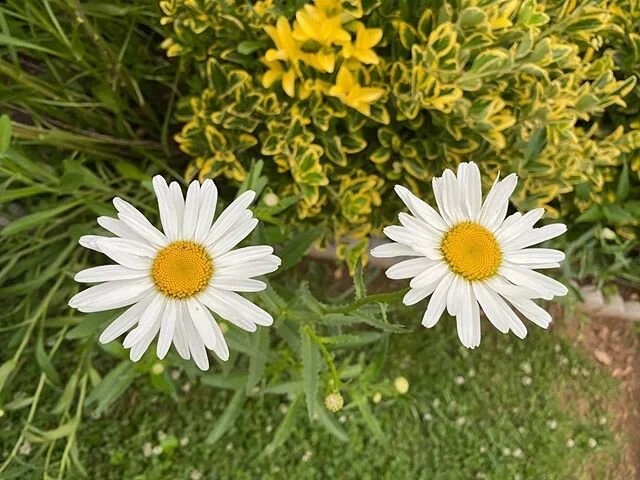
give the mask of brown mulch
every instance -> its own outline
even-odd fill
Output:
[[[628,440],[627,450],[621,453],[621,463],[616,468],[615,478],[625,479],[640,479],[640,335],[632,331],[633,323],[628,320],[612,318],[595,318],[587,321],[573,320],[564,320],[559,332],[572,340],[578,347],[582,348],[607,370],[611,376],[618,380],[618,394],[609,408],[614,419],[614,429],[625,433]]]

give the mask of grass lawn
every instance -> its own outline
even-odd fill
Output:
[[[533,331],[525,342],[489,333],[478,350],[468,351],[459,346],[450,324],[443,323],[433,331],[422,331],[395,337],[392,354],[383,374],[391,383],[398,374],[407,377],[411,386],[405,396],[388,394],[373,408],[387,440],[376,442],[358,412],[348,406],[336,415],[349,434],[349,443],[342,443],[320,428],[311,430],[303,406],[292,418],[296,425],[290,437],[271,456],[263,454],[292,401],[285,396],[251,398],[231,431],[212,446],[204,442],[216,420],[231,397],[231,392],[191,383],[184,372],[176,382],[181,387],[178,401],[156,394],[145,377],[101,418],[88,420],[79,437],[81,458],[91,479],[175,479],[204,478],[271,478],[414,479],[419,478],[468,479],[478,478],[507,479],[605,478],[619,459],[619,441],[610,429],[606,405],[613,392],[612,383],[594,363],[552,333]]]

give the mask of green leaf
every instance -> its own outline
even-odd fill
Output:
[[[43,337],[41,332],[37,339],[35,352],[36,360],[42,371],[48,379],[48,380],[57,385],[60,384],[60,380],[59,376],[54,367],[49,357],[46,353],[44,348],[44,344]]]
[[[320,239],[324,232],[323,227],[315,227],[298,235],[294,234],[291,239],[281,248],[280,256],[282,263],[276,274],[280,274],[298,264],[299,262],[316,241]]]
[[[5,384],[10,374],[12,373],[16,366],[16,362],[12,359],[10,359],[3,363],[0,367],[0,392]]]
[[[75,418],[74,419],[52,430],[42,431],[32,427],[27,432],[27,436],[33,435],[33,440],[37,442],[40,441],[50,442],[62,438],[66,437],[73,433],[77,428],[79,419]]]
[[[237,49],[238,53],[245,55],[249,55],[256,51],[261,49],[265,47],[265,42],[253,41],[243,41],[238,44]]]
[[[235,391],[244,387],[247,383],[247,374],[242,374],[222,375],[220,374],[206,374],[200,377],[201,383],[217,388],[233,390]]]
[[[322,342],[331,348],[353,348],[376,342],[382,335],[380,332],[362,332],[357,334],[347,334],[330,337],[322,337]]]
[[[0,231],[0,236],[11,236],[45,223],[51,219],[56,217],[69,210],[76,207],[82,203],[83,201],[75,200],[44,211],[34,213],[17,219],[10,223]]]
[[[365,296],[366,296],[366,286],[364,280],[363,271],[362,258],[358,257],[355,270],[354,277],[354,282],[355,294],[356,300],[359,300]]]
[[[604,219],[604,213],[601,206],[596,204],[592,206],[580,215],[575,221],[577,223],[581,223],[585,222],[588,223],[592,223],[600,221]]]
[[[124,160],[119,160],[115,162],[114,166],[116,170],[119,174],[127,179],[131,180],[140,181],[140,182],[149,180],[149,176],[142,171],[135,165],[128,161]]]
[[[366,397],[358,397],[355,402],[362,415],[365,422],[368,427],[376,439],[384,444],[385,436],[380,425],[378,421],[373,414],[370,408]]]
[[[636,220],[636,218],[632,214],[627,211],[620,205],[616,204],[610,205],[603,205],[602,208],[606,219],[612,222],[632,222]]]
[[[101,413],[113,402],[119,398],[127,389],[131,385],[137,374],[136,369],[136,365],[127,359],[120,363],[105,376],[102,380],[91,392],[86,400],[87,405],[97,404],[95,409],[96,413]]]
[[[80,320],[80,322],[65,335],[65,339],[76,339],[85,338],[97,332],[97,330],[109,320],[115,319],[113,312],[105,311],[106,312],[101,312],[86,314],[81,317],[75,317],[76,320]]]
[[[630,191],[630,187],[629,170],[627,161],[625,160],[622,166],[618,180],[616,192],[616,200],[619,202],[624,201],[628,196]]]
[[[301,393],[303,390],[303,381],[291,381],[289,382],[285,382],[278,384],[265,387],[262,391],[265,394],[285,395]]]
[[[266,447],[261,455],[270,455],[285,442],[292,432],[295,426],[295,420],[302,402],[302,395],[299,394],[290,405],[284,418],[278,427],[271,442]]]
[[[318,348],[310,332],[304,328],[301,330],[302,344],[302,355],[303,375],[304,391],[309,419],[313,421],[314,412],[317,399],[317,395],[320,369],[320,356]]]
[[[339,424],[336,420],[334,416],[332,415],[318,402],[315,409],[317,416],[318,421],[327,431],[333,435],[339,440],[343,442],[347,442],[349,440],[348,436],[344,430]]]
[[[10,146],[12,131],[12,126],[11,121],[8,115],[4,114],[0,118],[0,155],[5,154],[8,150]]]
[[[13,189],[0,194],[0,204],[7,203],[18,199],[32,196],[47,192],[47,190],[39,186],[33,186],[27,187]],[[0,154],[2,153],[0,150]]]
[[[213,444],[219,440],[230,429],[241,412],[241,411],[246,399],[245,389],[243,388],[237,390],[225,410],[216,422],[211,432],[206,440],[206,444]]]
[[[72,401],[76,391],[78,382],[78,375],[74,372],[69,379],[67,383],[61,396],[60,396],[56,405],[51,412],[55,414],[61,414],[68,408]]]
[[[269,346],[269,328],[259,328],[257,332],[252,337],[252,349],[255,354],[250,358],[249,365],[249,369],[246,386],[247,393],[249,393],[253,387],[257,385],[263,375],[268,354]]]

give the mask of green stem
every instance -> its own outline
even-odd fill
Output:
[[[350,305],[339,307],[329,307],[324,309],[324,313],[349,313],[354,311],[365,305],[378,302],[389,303],[394,301],[404,296],[408,292],[409,288],[404,288],[404,289],[394,292],[375,294],[364,297]]]

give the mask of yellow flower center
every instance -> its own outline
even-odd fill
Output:
[[[160,250],[153,262],[152,273],[153,280],[158,290],[167,296],[177,299],[182,299],[190,297],[199,293],[206,288],[213,273],[213,261],[203,246],[190,241],[177,241]]]
[[[464,222],[456,225],[445,235],[441,245],[441,250],[452,271],[471,281],[476,280],[483,280],[496,274],[502,260],[502,253],[499,245],[493,234],[481,225],[473,222]]]

